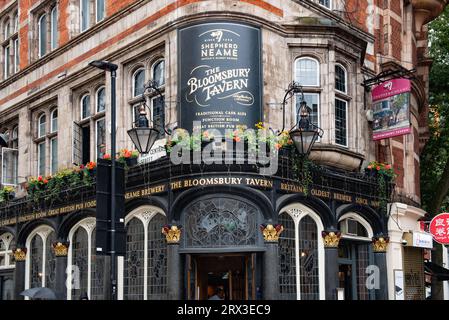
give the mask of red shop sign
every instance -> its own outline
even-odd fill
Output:
[[[442,213],[433,218],[430,224],[429,232],[432,234],[435,241],[441,244],[445,245],[449,244],[449,213]]]

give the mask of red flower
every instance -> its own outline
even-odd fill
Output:
[[[43,181],[44,184],[47,184],[48,182],[47,178],[46,180],[45,178]]]
[[[109,154],[104,154],[103,159],[108,160],[112,159],[111,158],[111,155]]]
[[[380,166],[377,166],[376,169],[378,171],[381,169]]]
[[[80,169],[84,169],[85,167],[82,163],[80,166]]]
[[[238,137],[234,137],[234,141],[236,142],[240,142],[241,141],[240,137],[236,136]]]
[[[370,165],[366,168],[371,169],[372,169],[372,166]]]
[[[385,169],[390,170],[391,168],[391,164],[390,166],[389,164],[385,166]]]
[[[277,150],[281,149],[282,145],[278,143],[277,142],[275,146]]]
[[[42,176],[39,176],[38,179],[39,182],[42,182],[43,180]]]

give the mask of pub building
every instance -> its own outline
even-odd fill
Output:
[[[177,299],[204,300],[220,291],[225,300],[283,299],[324,300],[425,299],[424,248],[432,249],[432,241],[413,241],[429,237],[420,227],[427,214],[420,208],[419,157],[427,139],[429,57],[426,24],[438,16],[448,2],[444,0],[384,1],[233,0],[187,1],[108,0],[36,1],[11,0],[0,4],[1,55],[0,76],[1,191],[0,206],[0,299],[24,299],[20,292],[41,286],[54,290],[60,299],[78,300],[86,294],[90,300],[111,298],[111,258],[97,251],[97,217],[111,207],[97,207],[97,189],[105,177],[99,174],[111,154],[111,90],[116,81],[117,122],[116,147],[125,165],[116,178],[126,189],[117,202],[123,211],[123,252],[116,258],[117,298],[125,300]],[[269,146],[276,156],[269,164],[250,160],[252,140],[240,135],[244,128],[255,129],[258,125],[287,140]],[[230,154],[215,148],[213,161],[195,158],[199,148],[177,150],[187,135],[175,135],[182,127],[189,134],[199,130],[217,130],[215,145],[232,149]],[[127,133],[144,125],[154,128],[150,152],[139,154],[137,163],[132,163],[136,146]],[[89,64],[92,60],[106,60],[117,65],[116,77]],[[220,144],[218,136],[230,128],[232,143]],[[380,171],[395,172],[394,180],[389,178]],[[212,148],[209,143],[199,142],[200,149]],[[182,153],[189,161],[176,163]]]

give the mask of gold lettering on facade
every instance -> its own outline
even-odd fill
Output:
[[[329,198],[330,200],[331,196],[330,192],[321,190],[313,189],[312,188],[311,192],[313,196],[315,196],[323,198]]]
[[[368,205],[368,200],[364,198],[357,197],[356,200],[356,202],[357,204]]]
[[[303,193],[303,188],[301,186],[292,184],[282,183],[281,184],[281,190],[289,192],[299,193]]]
[[[352,202],[352,198],[351,196],[339,193],[333,193],[333,196],[335,200],[338,200],[346,202]]]

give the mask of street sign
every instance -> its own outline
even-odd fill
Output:
[[[430,224],[429,230],[432,235],[434,240],[439,243],[445,245],[449,245],[449,213],[442,213],[433,218]]]

